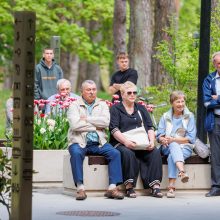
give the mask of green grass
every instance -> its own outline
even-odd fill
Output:
[[[5,131],[6,118],[5,109],[6,100],[10,97],[11,93],[11,91],[9,90],[5,90],[5,89],[0,91],[0,98],[1,96],[0,103],[0,139],[4,139],[5,137],[4,133]]]

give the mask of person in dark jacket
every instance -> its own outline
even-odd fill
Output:
[[[122,100],[120,90],[121,85],[127,81],[133,82],[136,86],[137,83],[138,75],[137,71],[131,68],[129,68],[129,59],[128,54],[124,52],[120,52],[117,56],[117,62],[119,69],[119,70],[112,75],[110,84],[109,89],[109,93],[113,95],[114,94],[118,95],[120,101]]]
[[[122,97],[122,102],[119,103],[112,106],[110,110],[110,125],[109,127],[111,135],[110,138],[110,143],[117,148],[116,149],[120,151],[121,155],[122,164],[123,180],[126,190],[126,196],[131,198],[135,198],[136,194],[134,190],[137,180],[139,172],[142,180],[144,189],[150,188],[152,192],[151,195],[155,197],[160,198],[164,196],[160,190],[160,184],[162,180],[162,163],[161,156],[159,150],[155,146],[155,133],[153,129],[153,125],[150,116],[145,107],[140,104],[135,103],[137,92],[137,87],[131,82],[128,81],[122,84],[120,89]],[[142,122],[148,136],[150,142],[149,147],[144,150],[135,150],[136,144],[125,137],[122,133],[142,126]]]
[[[47,100],[49,97],[57,92],[56,87],[57,81],[62,78],[63,78],[63,72],[60,66],[55,62],[54,57],[54,53],[53,49],[49,48],[45,48],[43,53],[43,57],[40,61],[40,63],[36,65],[35,72],[35,84],[34,95],[34,99],[38,100],[41,99]]]
[[[208,75],[204,80],[203,85],[203,98],[204,104],[207,109],[207,112],[205,120],[205,128],[208,133],[209,140],[210,144],[211,154],[211,179],[212,183],[211,190],[206,195],[206,197],[220,196],[220,51],[213,54],[212,58],[213,64],[216,70]]]

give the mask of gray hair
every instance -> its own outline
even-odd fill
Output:
[[[65,79],[59,79],[57,82],[57,83],[56,87],[58,91],[60,87],[60,86],[65,83],[69,86],[70,90],[71,88],[71,82],[69,80]]]
[[[181,97],[183,97],[185,101],[186,97],[186,96],[183,91],[173,91],[174,92],[171,92],[170,97],[170,101],[171,105],[173,102]]]
[[[215,58],[218,54],[220,57],[220,51],[215,52],[212,56],[212,62],[216,61],[215,60]]]
[[[85,86],[85,84],[89,84],[96,85],[96,83],[92,80],[85,80],[84,82],[83,80],[81,87],[81,92]]]

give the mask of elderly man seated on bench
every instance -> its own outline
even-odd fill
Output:
[[[86,155],[89,154],[103,155],[108,161],[109,185],[108,189],[104,195],[109,198],[116,199],[123,199],[124,195],[120,192],[118,190],[116,186],[122,183],[122,179],[121,162],[120,152],[118,151],[107,142],[107,136],[105,130],[109,125],[110,120],[110,116],[109,109],[105,101],[101,100],[97,97],[97,90],[95,82],[91,80],[87,80],[82,83],[81,90],[81,97],[71,104],[67,113],[67,117],[69,121],[70,128],[68,134],[70,160],[74,182],[77,187],[77,193],[76,200],[85,200],[87,197],[85,190],[85,187],[83,183],[83,161]]]

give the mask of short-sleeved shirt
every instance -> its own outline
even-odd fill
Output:
[[[114,146],[118,144],[119,142],[115,139],[113,135],[116,131],[120,130],[121,132],[125,132],[142,126],[142,121],[143,119],[143,124],[147,133],[148,130],[153,130],[153,126],[151,118],[145,107],[139,104],[135,103],[134,110],[134,111],[131,115],[127,113],[122,103],[118,103],[118,104],[113,105],[110,110],[110,122],[109,129],[111,134],[110,137],[110,143]],[[141,114],[142,120],[138,112],[138,111],[138,109]]]
[[[125,83],[127,81],[133,82],[136,86],[138,77],[137,71],[131,68],[128,68],[128,69],[124,71],[120,71],[120,70],[114,73],[111,78],[110,86],[113,86],[114,83],[121,84]],[[120,91],[116,92],[117,95],[119,95],[119,98],[120,102],[122,100],[121,96]]]

